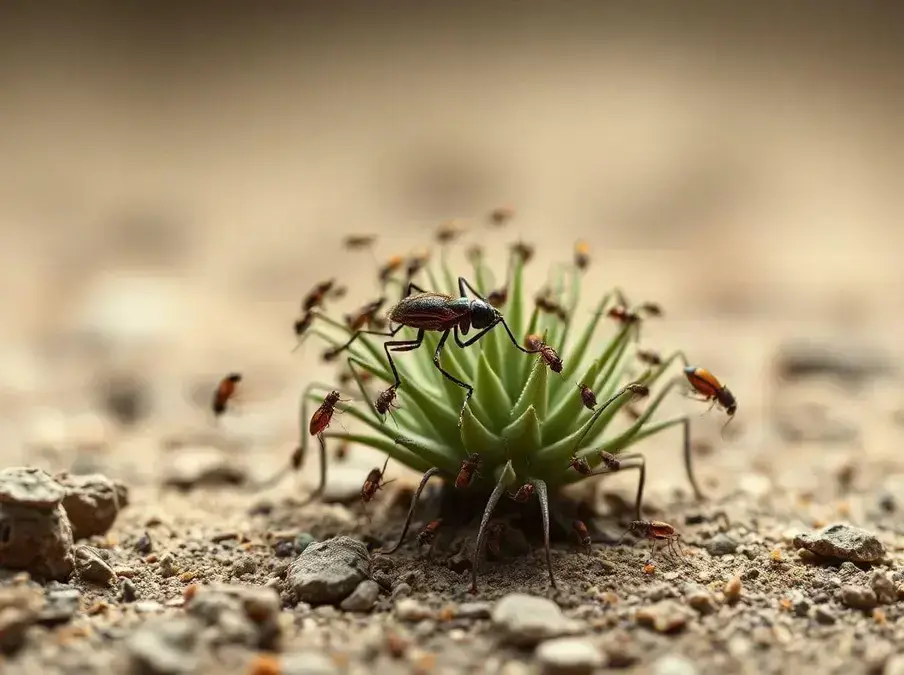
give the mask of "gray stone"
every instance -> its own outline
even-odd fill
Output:
[[[833,524],[817,532],[811,533],[803,533],[795,537],[793,542],[796,547],[805,549],[819,556],[856,562],[877,562],[885,556],[885,549],[881,542],[871,533],[865,530],[845,524]]]
[[[82,545],[75,548],[75,565],[78,576],[83,580],[103,586],[108,586],[117,579],[117,576],[110,566],[101,558],[93,547]]]
[[[811,605],[810,601],[806,598],[802,592],[798,591],[793,591],[790,598],[792,611],[799,617],[804,617],[808,615]]]
[[[391,595],[392,599],[395,600],[407,597],[412,593],[412,588],[408,583],[404,582],[400,582],[395,585],[392,590]]]
[[[875,570],[870,578],[870,586],[875,593],[880,604],[892,604],[896,602],[897,598],[897,588],[891,576],[880,570]]]
[[[841,592],[841,599],[843,604],[850,608],[864,610],[872,610],[878,603],[876,594],[872,589],[862,586],[847,585],[842,587]]]
[[[162,577],[167,578],[174,576],[177,572],[175,565],[175,558],[171,552],[167,552],[158,560],[158,571]]]
[[[716,557],[724,556],[734,553],[738,546],[738,542],[726,534],[722,533],[718,533],[706,542],[705,546],[710,555]]]
[[[817,605],[813,610],[813,618],[819,623],[825,625],[832,625],[837,621],[837,617],[834,612],[829,609],[829,608],[822,605]]]
[[[112,526],[120,510],[128,505],[128,490],[124,485],[101,474],[75,475],[64,473],[56,476],[56,481],[66,490],[62,502],[72,525],[74,539],[81,539],[96,535],[106,534]]]
[[[193,448],[183,448],[170,459],[163,477],[164,484],[183,490],[188,490],[201,486],[242,485],[247,479],[247,471],[237,465],[217,447],[195,447]]]
[[[0,567],[27,571],[37,578],[67,581],[72,572],[74,563],[72,549],[73,540],[71,526],[65,511],[60,504],[50,508],[37,508],[8,502],[0,504]]]
[[[198,643],[201,626],[195,619],[184,617],[163,617],[145,622],[126,640],[126,647],[133,671],[141,675],[178,675],[195,672],[199,666]]]
[[[546,675],[587,675],[597,668],[602,666],[603,660],[599,650],[590,642],[586,638],[566,637],[546,641],[539,645],[536,651],[536,657],[540,664],[542,673]]]
[[[281,661],[281,675],[337,675],[339,671],[331,659],[324,653],[312,651],[301,651],[282,655]]]
[[[13,504],[25,507],[50,510],[55,508],[62,500],[65,495],[64,489],[46,472],[40,469],[28,467],[12,467],[0,471],[0,504]]]
[[[532,646],[545,640],[580,632],[580,625],[567,619],[555,603],[545,598],[518,593],[512,593],[501,599],[494,608],[492,614],[492,621],[504,641],[519,646]]]
[[[370,558],[366,546],[361,542],[345,535],[309,545],[288,568],[286,582],[288,591],[296,601],[301,601],[312,605],[329,604],[338,604],[352,593],[360,582],[369,577],[370,569]]]
[[[130,603],[135,601],[137,597],[137,590],[134,583],[129,579],[124,577],[120,581],[119,599],[125,603]]]
[[[694,664],[690,660],[683,656],[676,654],[669,654],[658,659],[652,666],[652,675],[697,675],[698,670]]]
[[[353,593],[340,603],[341,610],[352,612],[369,612],[375,605],[379,596],[380,589],[378,584],[370,579],[366,579],[358,584]]]
[[[716,608],[715,600],[712,594],[705,588],[697,584],[688,584],[684,589],[685,598],[688,605],[701,614],[707,615],[713,613]]]

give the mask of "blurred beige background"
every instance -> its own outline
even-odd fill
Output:
[[[732,385],[746,417],[743,450],[726,462],[774,451],[756,422],[768,407],[768,359],[782,339],[797,337],[859,342],[900,352],[904,146],[904,6],[899,3],[754,3],[730,9],[722,3],[558,3],[500,2],[488,7],[427,3],[188,3],[58,9],[4,4],[0,11],[0,284],[0,391],[4,462],[69,462],[71,447],[133,443],[136,451],[168,429],[203,427],[209,386],[225,371],[246,373],[245,403],[226,428],[261,451],[284,457],[295,433],[295,403],[302,383],[324,375],[315,347],[291,356],[291,326],[302,293],[340,267],[352,290],[347,306],[367,298],[373,271],[368,258],[349,258],[338,249],[344,232],[381,232],[380,257],[427,243],[435,223],[450,217],[473,218],[479,230],[489,208],[514,204],[519,216],[507,231],[485,235],[500,244],[519,235],[542,246],[544,260],[569,256],[574,238],[587,238],[596,254],[591,280],[600,291],[614,284],[666,305],[669,317],[644,335],[662,349],[681,345]],[[147,409],[135,428],[113,424],[101,403],[106,391],[138,373]],[[857,415],[885,415],[870,398]],[[722,418],[704,420],[715,433]]]

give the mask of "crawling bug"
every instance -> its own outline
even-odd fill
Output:
[[[588,461],[584,458],[573,456],[569,463],[569,468],[574,468],[579,473],[586,476],[593,475],[593,470]]]
[[[674,527],[667,523],[660,521],[646,521],[637,519],[631,522],[627,531],[622,536],[616,545],[620,544],[621,542],[628,533],[633,532],[644,538],[652,540],[649,560],[652,562],[653,556],[657,542],[664,540],[670,553],[674,555],[676,550],[678,557],[684,560],[677,543],[681,535],[677,533]]]
[[[386,299],[385,296],[374,301],[367,303],[356,311],[345,315],[346,324],[350,330],[355,331],[363,328],[372,325],[374,318],[385,303]]]
[[[355,250],[371,248],[374,244],[376,240],[376,235],[351,235],[344,238],[343,243],[344,248],[348,250]]]
[[[721,384],[719,380],[706,369],[692,366],[684,367],[684,372],[690,384],[695,392],[700,395],[699,400],[712,402],[710,409],[717,404],[725,410],[728,419],[723,426],[723,430],[733,418],[737,410],[737,403],[735,398],[728,388]]]
[[[462,461],[461,466],[455,480],[454,485],[456,489],[464,489],[470,486],[482,460],[478,453],[471,453],[466,460]]]
[[[523,264],[527,264],[532,259],[535,250],[533,245],[527,243],[522,241],[519,241],[514,244],[512,244],[511,249],[514,254],[520,258]]]
[[[644,350],[638,349],[635,354],[638,360],[652,366],[660,366],[662,363],[662,357],[658,352],[651,350]]]
[[[392,257],[378,269],[378,278],[381,283],[385,284],[395,272],[399,270],[405,263],[405,258],[397,255]]]
[[[580,270],[585,270],[588,266],[590,261],[589,250],[589,246],[586,241],[579,241],[575,243],[574,258],[574,262],[576,267]]]
[[[362,487],[361,494],[362,501],[366,503],[370,502],[374,497],[377,491],[392,481],[383,481],[383,477],[390,457],[387,457],[382,469],[375,467],[369,473]]]
[[[313,288],[305,297],[302,302],[302,311],[307,312],[313,309],[322,306],[327,295],[335,285],[335,279],[329,279],[329,280],[316,284]]]
[[[400,406],[395,405],[396,391],[392,386],[380,392],[375,402],[375,409],[380,415],[384,416],[388,413],[392,414],[392,409],[394,408],[398,409]]]
[[[437,229],[436,234],[437,241],[444,244],[451,243],[467,231],[467,226],[462,222],[454,220],[450,220],[440,224]]]
[[[499,308],[507,302],[508,296],[508,287],[507,285],[492,291],[488,294],[487,299],[488,303],[494,307]]]
[[[214,415],[218,417],[226,411],[228,402],[234,395],[238,385],[242,379],[242,375],[238,373],[230,373],[220,381],[214,393],[212,404],[212,408]]]
[[[417,536],[417,546],[419,551],[424,545],[429,545],[431,552],[434,544],[437,532],[442,523],[442,519],[438,519],[428,523]]]
[[[589,551],[591,544],[591,539],[586,526],[584,522],[580,520],[574,520],[572,525],[573,529],[581,546],[585,549]]]
[[[563,369],[563,363],[555,349],[544,343],[539,347],[539,353],[552,371],[556,373],[561,373]]]
[[[513,207],[503,206],[494,209],[490,212],[489,217],[490,223],[496,226],[500,226],[504,225],[514,217],[515,213]]]
[[[295,321],[293,327],[297,340],[297,344],[292,350],[292,352],[296,351],[303,343],[303,337],[312,324],[316,314],[312,311],[308,311],[303,313],[301,317]]]
[[[526,483],[519,488],[515,493],[509,493],[509,497],[514,501],[520,503],[526,503],[535,492],[535,486],[531,483]]]
[[[539,353],[541,345],[543,345],[543,336],[536,334],[529,334],[525,337],[524,344],[526,348],[534,352]]]
[[[584,383],[578,385],[583,405],[588,409],[593,410],[598,403],[595,393]]]
[[[336,404],[342,400],[339,392],[334,390],[327,395],[319,408],[312,415],[309,425],[309,432],[311,436],[319,435],[328,428],[334,414]]]
[[[646,301],[637,306],[637,310],[639,313],[643,313],[651,317],[662,317],[664,313],[660,304],[650,301]]]
[[[402,382],[392,356],[392,352],[411,351],[420,347],[423,343],[426,331],[442,332],[434,353],[433,364],[445,378],[466,390],[466,394],[461,410],[462,416],[474,390],[473,385],[460,380],[442,368],[439,357],[451,333],[458,346],[464,348],[472,345],[498,325],[502,325],[514,346],[524,353],[533,354],[540,350],[530,350],[519,345],[503,316],[484,299],[462,276],[458,281],[460,297],[456,298],[445,294],[428,292],[412,283],[408,284],[407,292],[400,302],[390,309],[388,319],[397,326],[387,332],[368,330],[358,330],[343,344],[333,349],[333,353],[337,355],[348,347],[362,335],[367,334],[393,337],[405,326],[417,328],[417,336],[412,340],[392,340],[384,343],[384,350],[394,377],[393,389],[398,389]],[[478,330],[477,334],[467,340],[462,340],[461,335],[467,335],[472,326]],[[477,299],[468,299],[466,290],[475,295]],[[417,290],[415,296],[410,293]]]
[[[535,297],[535,303],[538,309],[544,312],[555,315],[559,319],[566,322],[568,318],[567,310],[551,296],[548,289],[538,293]]]

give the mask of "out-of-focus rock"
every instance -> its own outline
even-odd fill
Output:
[[[75,540],[97,535],[106,534],[112,526],[120,510],[128,504],[128,489],[122,483],[112,480],[101,474],[75,475],[64,473],[55,476],[57,482],[64,488],[65,492],[62,502],[71,523]]]

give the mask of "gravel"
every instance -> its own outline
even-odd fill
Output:
[[[603,660],[599,650],[588,640],[583,638],[566,637],[546,641],[539,645],[535,654],[544,675],[585,675],[591,673],[597,668],[602,666]]]

